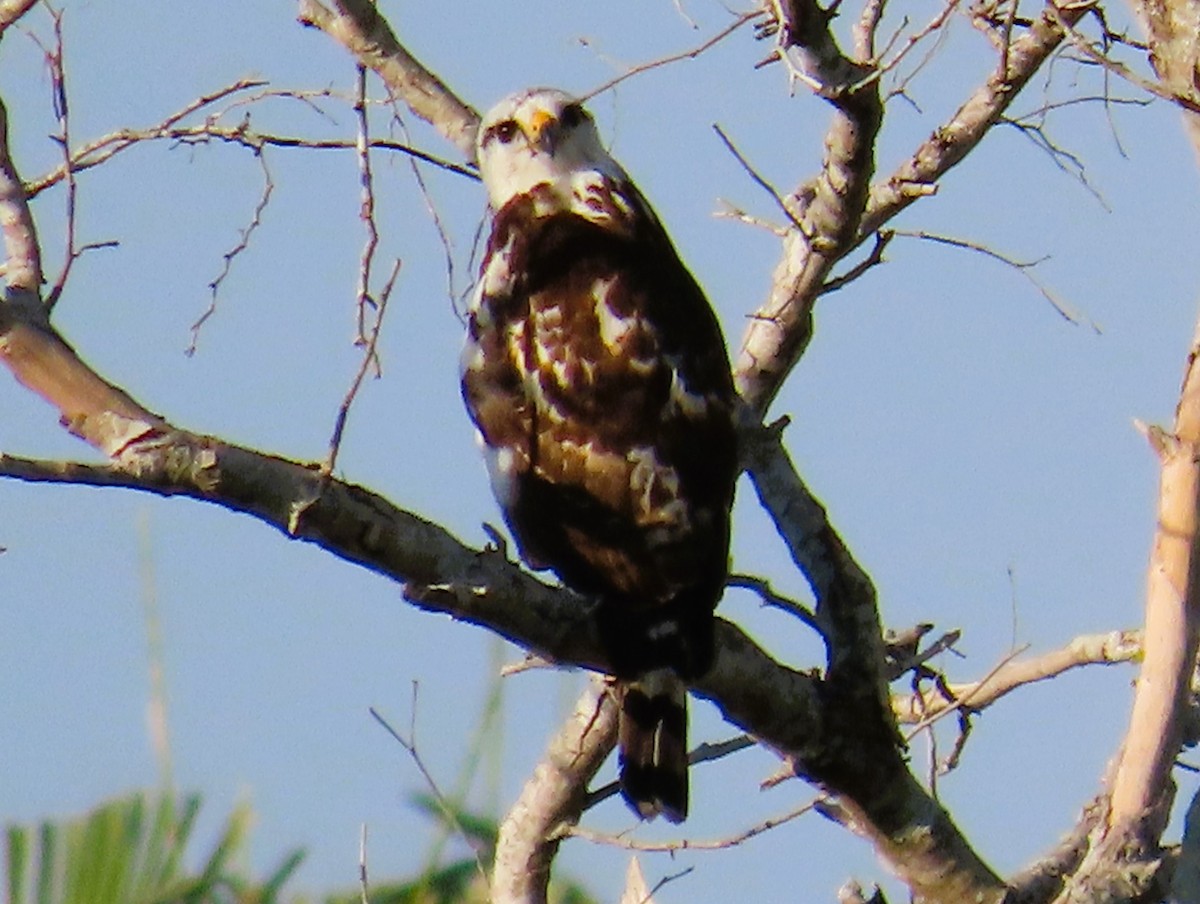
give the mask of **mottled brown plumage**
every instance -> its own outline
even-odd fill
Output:
[[[732,418],[734,395],[724,343],[714,314],[647,203],[595,137],[594,125],[578,105],[561,93],[543,90],[509,98],[485,118],[480,141],[481,169],[495,209],[477,294],[471,306],[462,372],[463,398],[478,429],[496,496],[524,558],[535,567],[551,567],[569,587],[597,601],[597,616],[613,672],[622,682],[622,785],[629,802],[646,818],[662,812],[676,822],[687,814],[686,697],[678,679],[696,678],[710,666],[712,655],[712,615],[725,581],[736,455]]]

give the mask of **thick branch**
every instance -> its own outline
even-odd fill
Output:
[[[779,28],[779,53],[795,77],[808,83],[835,106],[834,118],[826,135],[822,172],[789,200],[798,208],[799,227],[787,232],[782,257],[774,274],[770,296],[754,315],[743,338],[735,369],[737,390],[760,418],[812,337],[812,308],[832,267],[852,247],[867,200],[870,180],[874,171],[874,143],[884,116],[876,79],[862,79],[867,69],[841,53],[830,29],[831,16],[811,0],[792,0],[773,4]]]
[[[874,585],[831,524],[824,509],[802,481],[788,457],[778,429],[751,426],[742,430],[742,448],[746,466],[761,504],[769,512],[796,565],[809,582],[817,602],[816,621],[824,633],[828,651],[827,680],[843,694],[857,701],[853,718],[878,723],[876,740],[882,747],[896,742],[890,703],[883,634],[878,615]]]
[[[420,118],[430,123],[471,161],[474,157],[474,139],[479,119],[479,113],[462,101],[432,72],[405,49],[386,20],[370,0],[334,0],[335,9],[329,9],[317,0],[300,0],[299,20],[303,23],[317,27],[342,44],[363,65],[375,71],[395,97],[401,100]]]
[[[5,275],[8,286],[15,291],[26,293],[39,293],[44,280],[37,234],[25,192],[9,151],[7,109],[0,101],[0,222],[6,255]]]
[[[545,904],[552,860],[564,836],[562,830],[578,821],[586,796],[587,786],[611,750],[616,739],[618,709],[602,679],[594,679],[578,701],[572,714],[550,743],[544,756],[500,826],[492,882],[492,904]]]
[[[0,0],[0,35],[23,16],[38,0]]]
[[[935,193],[937,181],[972,151],[1064,39],[1063,25],[1074,25],[1091,7],[1091,3],[1075,3],[1044,13],[1004,51],[1005,70],[996,72],[885,181],[871,186],[864,199],[864,181],[872,176],[872,146],[878,127],[877,114],[874,76],[848,86],[826,138],[826,157],[821,173],[812,184],[799,187],[790,200],[803,210],[805,229],[787,232],[768,299],[763,303],[743,338],[737,361],[738,387],[761,417],[804,351],[812,335],[812,310],[832,267],[919,198]],[[821,39],[815,57],[827,56],[832,43]],[[846,59],[841,68],[826,66],[824,71],[851,71],[854,62]],[[823,21],[818,9],[808,20]]]
[[[1131,4],[1143,22],[1150,39],[1150,61],[1155,71],[1170,92],[1178,97],[1200,102],[1200,92],[1197,87],[1197,74],[1200,70],[1200,3],[1195,0],[1131,0]],[[1184,124],[1196,152],[1200,155],[1200,113],[1183,108]]]
[[[1156,533],[1148,574],[1145,629],[1145,658],[1137,685],[1130,725],[1113,786],[1109,829],[1126,828],[1141,836],[1140,822],[1157,822],[1153,815],[1168,790],[1171,767],[1181,743],[1183,714],[1196,655],[1200,620],[1200,538],[1197,511],[1200,499],[1200,328],[1198,323],[1178,404],[1173,435],[1154,434],[1162,463]],[[1157,835],[1143,839],[1151,845],[1157,844]]]
[[[334,554],[405,583],[407,596],[420,606],[487,627],[551,659],[602,669],[606,663],[588,608],[577,596],[535,580],[497,553],[470,550],[438,526],[399,509],[365,489],[322,477],[316,469],[175,430],[125,450],[110,466],[86,468],[41,467],[32,462],[0,457],[0,474],[35,480],[69,480],[127,486],[166,495],[185,495],[251,514],[295,538],[316,543]],[[837,717],[837,700],[825,700],[817,679],[778,664],[734,625],[717,621],[718,661],[694,689],[718,705],[729,720],[754,734],[818,782],[837,790],[844,756],[856,741],[837,735],[848,728]],[[927,900],[951,902],[964,887],[998,889],[998,881],[972,852],[947,817],[894,757],[881,770],[878,793],[860,805],[846,803],[853,827],[875,839],[895,869]]]
[[[946,123],[939,127],[887,180],[872,187],[868,206],[859,228],[858,243],[864,241],[914,201],[935,191],[937,181],[967,156],[982,140],[1053,52],[1061,45],[1065,37],[1063,24],[1074,25],[1093,6],[1089,3],[1074,3],[1043,12],[1020,37],[1009,43],[1005,57],[1008,66],[1003,73],[995,71],[967,100]]]

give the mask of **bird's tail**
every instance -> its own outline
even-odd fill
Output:
[[[621,789],[628,803],[645,820],[661,814],[673,823],[682,822],[687,817],[688,797],[687,694],[684,684],[671,669],[659,669],[647,673],[636,680],[618,684],[621,705],[618,738]]]

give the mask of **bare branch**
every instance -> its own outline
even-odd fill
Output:
[[[944,34],[945,26],[951,15],[957,10],[960,0],[947,0],[940,11],[923,27],[909,35],[903,47],[889,60],[882,63],[868,78],[877,79],[887,72],[895,70],[910,52],[930,35],[936,33],[940,35]],[[923,67],[923,63],[914,70],[918,71]]]
[[[64,158],[64,171],[66,186],[64,206],[65,216],[66,243],[63,266],[59,276],[45,298],[45,303],[48,310],[52,311],[60,297],[75,261],[80,253],[76,248],[76,216],[77,188],[73,170],[70,165],[70,121],[63,53],[62,12],[45,3],[53,23],[54,45],[46,48],[35,36],[34,41],[41,47],[51,78],[53,105],[59,132],[51,138],[59,146]]]
[[[299,20],[303,24],[317,27],[344,46],[363,65],[373,70],[380,76],[391,93],[402,101],[420,118],[430,123],[469,160],[474,159],[474,138],[479,119],[479,113],[463,102],[433,73],[408,52],[399,42],[387,21],[370,0],[334,0],[333,10],[317,0],[299,0]]]
[[[220,288],[231,271],[234,260],[248,249],[251,237],[260,226],[274,189],[274,184],[266,158],[260,150],[256,150],[255,155],[263,173],[263,188],[248,224],[239,230],[238,240],[223,256],[222,271],[209,283],[210,301],[207,307],[189,329],[191,338],[184,353],[191,358],[196,352],[200,332],[205,324],[216,312]]]
[[[824,634],[815,614],[811,609],[796,601],[778,594],[767,580],[750,575],[731,574],[727,581],[727,586],[750,590],[759,596],[764,605],[779,609],[795,616],[820,634]]]
[[[876,609],[874,586],[828,520],[828,516],[796,472],[782,446],[779,429],[748,426],[742,432],[742,455],[761,504],[770,513],[793,559],[812,587],[817,603],[814,620],[826,638],[830,656],[827,679],[855,684],[863,704],[878,708],[881,727],[891,723],[886,670],[886,655]]]
[[[378,300],[373,323],[369,335],[366,340],[360,365],[348,391],[339,407],[329,445],[328,457],[322,467],[323,473],[331,475],[336,465],[336,461],[349,411],[359,391],[369,369],[378,362],[377,345],[386,309],[403,262],[397,259]]]
[[[1151,94],[1174,103],[1190,113],[1200,113],[1200,100],[1192,93],[1185,93],[1151,80],[1143,78],[1106,53],[1096,49],[1086,37],[1077,31],[1073,24],[1068,25],[1064,21],[1067,36],[1073,47],[1081,53],[1086,59]]]
[[[1158,841],[1154,826],[1165,795],[1170,795],[1169,773],[1182,739],[1183,714],[1200,639],[1200,573],[1200,517],[1197,513],[1200,483],[1200,327],[1198,322],[1177,407],[1173,435],[1160,437],[1161,472],[1155,540],[1147,578],[1145,633],[1145,656],[1137,684],[1129,728],[1112,787],[1112,808],[1108,821],[1116,836],[1131,834],[1152,845]]]
[[[1045,258],[1029,261],[1022,261],[996,251],[984,245],[972,241],[921,231],[894,230],[896,235],[924,240],[979,253],[1015,269],[1034,286],[1064,320],[1075,325],[1086,322],[1096,334],[1102,333],[1098,325],[1070,307],[1033,275],[1032,270],[1039,264],[1043,262]]]
[[[563,835],[577,837],[592,843],[644,852],[668,852],[672,853],[690,850],[703,851],[722,850],[736,847],[764,833],[794,820],[814,810],[814,803],[810,802],[779,816],[772,817],[733,835],[711,840],[697,840],[685,838],[660,842],[647,842],[619,835],[597,832],[578,826],[564,827]]]
[[[844,96],[846,85],[864,84],[853,79],[837,82],[837,76],[853,71],[855,65],[841,57],[831,36],[823,34],[821,10],[804,9],[806,28],[796,78],[813,85],[818,94],[844,102],[826,139],[826,164],[818,181],[797,191],[796,196],[814,195],[805,212],[806,229],[786,237],[770,296],[754,316],[744,336],[736,367],[739,391],[755,411],[762,414],[804,351],[812,334],[812,308],[834,262],[867,239],[914,200],[935,192],[937,181],[973,149],[1064,38],[1064,25],[1072,25],[1088,11],[1085,3],[1042,14],[1020,38],[1006,45],[1004,71],[997,70],[889,179],[872,187],[864,209],[859,210],[857,190],[871,174],[870,159],[877,122],[877,97],[870,102],[862,90]],[[863,105],[856,113],[844,104],[857,97]],[[803,71],[804,65],[826,73],[822,78]]]
[[[44,279],[41,263],[41,253],[36,230],[24,188],[15,168],[9,151],[7,109],[0,100],[0,230],[2,230],[6,256],[4,275],[10,289],[35,296],[40,292]]]
[[[69,161],[55,170],[26,184],[26,192],[31,199],[51,186],[65,180],[68,170],[78,172],[99,164],[140,141],[155,137],[169,137],[155,133],[167,131],[188,116],[235,93],[266,84],[257,80],[240,80],[194,100],[150,130],[122,130],[87,144],[72,153]]]
[[[1056,14],[1046,11],[1030,24],[1028,31],[1008,46],[1006,71],[993,73],[966,101],[947,122],[938,127],[927,141],[885,181],[872,186],[869,203],[859,228],[859,241],[864,240],[916,199],[930,194],[937,181],[967,156],[978,144],[1042,65],[1064,40],[1065,33],[1060,22],[1073,25],[1087,12],[1086,5],[1069,6]]]
[[[140,142],[163,140],[192,145],[220,142],[247,148],[257,153],[268,146],[292,149],[323,150],[343,150],[356,148],[356,141],[348,139],[315,139],[254,131],[245,121],[234,126],[223,126],[210,121],[198,125],[186,126],[164,123],[142,130],[125,129],[112,133],[85,145],[72,154],[71,165],[76,174],[103,163]],[[386,139],[371,139],[370,148],[397,152],[476,181],[480,178],[474,169],[450,162],[405,143]],[[65,179],[65,167],[60,167],[27,183],[26,192],[29,199]]]
[[[829,652],[825,682],[826,690],[836,688],[837,705],[822,712],[845,729],[845,736],[827,738],[819,753],[820,764],[836,763],[833,776],[822,773],[815,750],[808,749],[802,738],[797,746],[776,746],[771,733],[762,731],[761,718],[770,720],[768,703],[747,722],[725,709],[726,716],[790,758],[798,775],[836,791],[836,810],[845,826],[869,839],[918,897],[947,901],[999,901],[1004,885],[962,838],[941,809],[916,782],[900,754],[887,683],[887,662],[872,584],[829,521],[828,516],[795,471],[780,442],[779,431],[747,424],[742,430],[742,455],[760,502],[772,517],[796,564],[808,580],[818,602],[815,619],[826,628]],[[908,806],[919,807],[930,820],[917,833],[923,841],[900,852],[890,826],[892,819],[908,820],[917,812]],[[897,806],[898,797],[909,802],[901,807],[906,815],[885,812]],[[696,691],[707,697],[702,681]],[[909,842],[917,836],[902,832]]]
[[[805,227],[796,214],[792,210],[787,201],[773,185],[758,173],[733,143],[718,123],[713,123],[712,128],[726,147],[756,184],[762,188],[768,193],[779,208],[795,227],[803,232]]]
[[[693,48],[632,67],[623,73],[582,95],[579,99],[585,101],[610,90],[627,79],[657,68],[685,60],[696,58],[732,34],[746,23],[762,16],[764,12],[760,9],[737,15],[734,21],[715,35]]]
[[[744,734],[723,742],[701,744],[688,753],[688,766],[694,766],[707,762],[714,761],[755,746],[757,742],[750,736]],[[588,793],[583,809],[588,810],[617,794],[620,790],[620,781],[613,781]]]
[[[373,706],[369,710],[370,714],[409,755],[432,794],[444,818],[457,834],[467,842],[475,854],[476,869],[486,889],[489,885],[486,867],[481,860],[477,849],[471,842],[471,836],[463,827],[454,809],[449,803],[423,759],[417,746],[416,737],[416,710],[419,686],[415,680],[412,687],[410,726],[408,738],[403,737]]]
[[[794,192],[792,200],[802,209],[799,227],[784,239],[782,259],[776,269],[770,295],[752,317],[742,341],[735,368],[735,380],[739,393],[758,417],[762,417],[785,377],[803,353],[811,334],[812,306],[834,263],[853,246],[867,202],[870,180],[874,170],[874,145],[882,120],[882,106],[876,80],[866,78],[871,68],[842,54],[830,27],[831,14],[810,0],[772,0],[771,5],[776,22],[779,59],[783,60],[793,81],[801,81],[835,106],[834,119],[827,132],[822,170],[813,181]]]
[[[616,742],[618,708],[604,681],[594,678],[579,700],[572,714],[549,745],[545,754],[500,826],[493,877],[492,904],[545,904],[551,863],[561,841],[582,812],[586,787]]]
[[[367,309],[376,305],[370,294],[371,274],[375,253],[379,240],[379,234],[375,219],[375,199],[369,140],[370,135],[367,99],[367,68],[360,64],[357,70],[357,87],[354,110],[358,125],[355,153],[360,179],[360,216],[365,232],[364,244],[360,259],[356,297],[357,325],[356,344],[363,345],[367,343],[366,326]],[[330,452],[330,464],[336,455],[336,443]]]
[[[0,35],[23,16],[36,4],[39,0],[0,0]]]
[[[875,235],[875,241],[867,258],[850,268],[844,275],[828,279],[820,291],[821,294],[829,294],[842,288],[864,275],[870,269],[884,262],[883,254],[886,248],[896,234],[895,230],[882,230]]]
[[[973,711],[980,711],[1018,688],[1055,677],[1074,668],[1096,664],[1109,665],[1136,661],[1142,654],[1142,633],[1138,631],[1115,631],[1106,634],[1084,635],[1076,638],[1063,648],[1026,659],[1007,660],[978,682],[948,686],[950,698],[937,688],[931,688],[918,695],[900,695],[892,697],[894,710],[901,723],[912,724],[940,715],[957,706],[964,706]]]

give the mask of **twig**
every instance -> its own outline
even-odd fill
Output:
[[[77,185],[71,164],[70,141],[70,120],[67,96],[62,23],[63,13],[46,2],[45,6],[51,17],[53,25],[54,45],[47,48],[34,34],[33,39],[42,51],[50,74],[53,108],[58,128],[58,133],[50,137],[58,145],[64,159],[64,172],[66,187],[64,204],[65,236],[64,264],[56,281],[45,297],[45,304],[48,311],[52,311],[60,298],[74,263],[80,253],[76,248],[76,223]]]
[[[736,220],[753,227],[765,230],[778,238],[784,238],[788,233],[788,228],[780,224],[774,223],[752,215],[725,199],[718,199],[718,208],[713,215],[718,218],[723,218]]]
[[[200,96],[169,116],[157,125],[147,130],[122,130],[88,143],[72,153],[69,168],[77,172],[90,168],[103,162],[139,141],[155,137],[170,137],[162,133],[170,132],[181,120],[230,95],[267,84],[260,80],[243,79],[208,94]],[[31,181],[25,186],[31,198],[66,178],[68,166],[62,166],[47,174]]]
[[[1143,78],[1124,65],[1096,49],[1087,38],[1077,31],[1073,24],[1068,22],[1060,11],[1052,6],[1047,7],[1050,14],[1054,15],[1064,30],[1069,42],[1089,60],[1149,93],[1178,105],[1192,113],[1200,113],[1200,101],[1172,90],[1159,83]]]
[[[699,25],[686,12],[683,7],[681,0],[672,0],[673,6],[680,17],[694,30],[699,30]]]
[[[897,68],[906,56],[921,42],[930,34],[937,32],[944,34],[944,27],[949,18],[956,10],[961,0],[948,0],[941,11],[922,28],[910,35],[905,44],[890,61],[879,66],[868,76],[866,80],[877,80],[884,74]],[[910,79],[923,68],[930,58],[928,54],[908,77]]]
[[[969,692],[959,695],[947,707],[938,709],[930,715],[923,717],[909,732],[906,736],[906,741],[911,741],[917,734],[951,713],[967,707],[971,707],[975,694],[1006,666],[1028,649],[1028,644],[1015,649],[1001,659],[980,681],[973,692]]]
[[[248,248],[251,237],[261,224],[263,215],[268,205],[274,189],[274,182],[264,154],[259,150],[255,155],[263,174],[263,188],[252,214],[250,221],[246,226],[239,229],[239,237],[235,244],[223,254],[223,262],[221,271],[208,285],[210,296],[209,304],[189,329],[190,339],[185,354],[189,357],[195,356],[200,332],[207,321],[216,313],[220,289],[231,270],[234,260]]]
[[[431,791],[446,820],[467,843],[473,852],[476,866],[485,888],[491,888],[486,868],[481,860],[470,835],[461,824],[454,809],[450,807],[419,753],[416,741],[416,709],[419,686],[414,680],[412,687],[411,712],[409,736],[407,739],[400,735],[373,706],[369,710],[371,715],[407,752]]]
[[[939,766],[939,774],[947,774],[957,768],[969,737],[972,731],[972,723],[970,717],[970,713],[964,710],[958,710],[958,735],[950,753]]]
[[[456,315],[460,314],[456,309],[457,294],[455,272],[455,257],[452,239],[440,215],[421,170],[417,165],[416,158],[409,157],[409,162],[412,174],[423,199],[438,236],[445,258],[448,297],[451,309]],[[401,135],[407,145],[409,139],[408,129],[400,114],[398,106],[393,103],[393,114],[391,122],[400,129]]]
[[[767,192],[793,225],[803,234],[807,234],[804,225],[797,216],[790,208],[779,191],[754,169],[729,138],[718,123],[713,123],[712,128],[729,151],[741,165],[754,182]]]
[[[322,467],[322,473],[327,476],[333,473],[349,411],[356,397],[367,372],[377,360],[377,343],[387,305],[402,264],[398,258],[379,297],[375,319],[363,353],[359,367],[348,391],[339,407],[329,445],[328,457]]]
[[[938,180],[964,159],[975,148],[1047,59],[1061,46],[1065,33],[1058,20],[1047,13],[1030,24],[1029,31],[1011,44],[1009,51],[1009,68],[1002,79],[991,79],[976,88],[949,119],[933,130],[932,136],[920,145],[907,160],[890,175],[872,187],[870,199],[855,242],[862,242],[916,200],[935,193]],[[1061,11],[1062,22],[1069,24],[1077,21],[1086,11],[1081,6]]]
[[[74,173],[85,171],[142,142],[167,140],[188,146],[213,142],[222,142],[258,151],[267,146],[291,149],[320,150],[344,150],[356,148],[356,141],[347,139],[315,139],[255,131],[245,123],[234,126],[223,126],[208,122],[199,125],[187,126],[161,124],[142,130],[124,129],[102,137],[76,150],[71,158]],[[396,152],[475,181],[480,178],[476,170],[444,159],[406,144],[386,139],[371,139],[370,148]],[[26,188],[29,198],[34,197],[65,178],[64,167],[60,167],[28,182]]]
[[[1087,179],[1085,165],[1079,157],[1056,144],[1049,135],[1046,126],[1047,114],[1056,109],[1087,100],[1090,98],[1076,98],[1060,103],[1047,103],[1037,109],[1017,118],[1001,117],[997,120],[997,124],[1011,126],[1048,154],[1056,167],[1061,171],[1077,179],[1080,183],[1101,205],[1106,211],[1110,210],[1110,206],[1099,190]],[[1108,111],[1107,98],[1094,98],[1105,102]]]
[[[903,78],[897,71],[894,87],[890,89],[885,97],[885,101],[896,96],[903,96],[916,106],[907,93],[908,88],[917,77],[934,59],[946,40],[949,31],[941,27],[942,23],[937,24],[937,36],[932,44],[913,68]]]
[[[366,330],[367,309],[377,307],[370,294],[371,274],[375,254],[379,241],[379,234],[375,219],[375,205],[374,186],[369,143],[369,119],[367,103],[367,68],[361,64],[357,67],[356,94],[354,110],[358,127],[356,139],[356,158],[360,179],[360,208],[359,217],[363,224],[365,232],[364,246],[360,258],[356,296],[356,309],[357,327],[355,344],[361,347],[367,343]]]
[[[649,890],[643,902],[639,902],[639,904],[653,904],[653,896],[660,890],[668,884],[674,881],[685,877],[694,871],[695,867],[689,867],[677,873],[664,876]]]
[[[852,267],[841,276],[828,279],[819,292],[823,295],[837,291],[860,277],[873,267],[884,262],[883,253],[895,234],[894,230],[881,230],[875,234],[875,240],[871,250],[865,259]]]
[[[764,15],[764,11],[760,9],[738,15],[734,22],[704,42],[688,50],[637,65],[582,95],[579,99],[585,101],[610,90],[625,80],[657,68],[688,59],[694,59],[732,34],[746,23]]]
[[[749,735],[744,734],[722,742],[712,743],[702,743],[689,752],[688,759],[689,767],[720,759],[756,745],[757,741]],[[620,790],[620,782],[614,781],[588,792],[582,808],[585,811],[616,795]]]
[[[796,601],[777,593],[766,579],[746,574],[730,574],[726,582],[726,586],[749,590],[758,595],[764,605],[779,609],[795,616],[823,637],[824,631],[815,614],[810,608]]]
[[[578,826],[563,827],[562,832],[564,836],[576,837],[598,844],[645,852],[676,852],[688,850],[721,850],[735,847],[774,828],[787,823],[813,810],[814,802],[810,802],[780,816],[769,818],[736,834],[718,839],[700,841],[684,838],[671,841],[657,842],[640,841],[622,835],[597,832]]]
[[[1085,324],[1099,335],[1102,331],[1098,324],[1072,309],[1032,274],[1031,270],[1049,258],[1045,257],[1031,261],[1021,261],[1003,254],[976,242],[922,231],[895,230],[895,234],[903,237],[920,239],[976,252],[1012,267],[1030,282],[1064,320],[1075,325]]]

